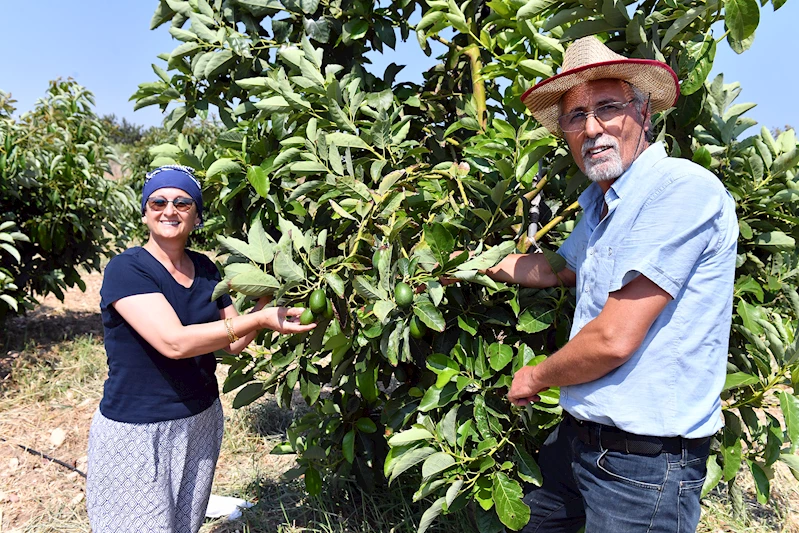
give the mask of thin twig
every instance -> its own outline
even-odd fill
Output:
[[[13,443],[17,446],[21,448],[27,452],[33,455],[39,456],[64,467],[77,473],[85,478],[87,477],[85,473],[69,464],[62,461],[49,456],[41,452],[18,443]],[[0,441],[5,442],[10,442],[6,439],[0,436]]]

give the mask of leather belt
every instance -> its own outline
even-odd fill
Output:
[[[581,421],[564,410],[564,422],[571,425],[575,429],[577,436],[584,444],[598,448],[635,454],[646,455],[656,455],[664,452],[672,454],[681,454],[683,449],[692,450],[708,442],[711,438],[707,437],[690,439],[679,437],[661,437],[638,435],[624,431],[616,427],[588,421]]]

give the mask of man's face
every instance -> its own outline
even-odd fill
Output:
[[[618,116],[605,122],[600,121],[593,115],[587,116],[584,129],[574,132],[565,132],[564,136],[579,168],[593,181],[615,180],[631,165],[645,145],[644,138],[644,120],[632,103],[624,108]],[[613,103],[625,103],[633,99],[633,92],[627,84],[618,79],[601,79],[587,82],[577,86],[565,93],[561,100],[561,115],[577,112],[592,112],[601,106]]]

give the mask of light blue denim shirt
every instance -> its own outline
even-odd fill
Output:
[[[655,321],[637,351],[624,364],[595,381],[561,388],[561,406],[577,418],[618,427],[639,435],[698,437],[713,435],[722,425],[720,395],[725,380],[730,326],[738,228],[734,202],[717,177],[689,160],[668,157],[662,144],[656,143],[645,150],[603,196],[609,212],[600,222],[603,199],[601,188],[593,182],[579,198],[584,214],[558,252],[576,274],[577,300],[571,338],[600,313],[610,293],[618,290],[639,275],[644,275],[673,297]]]

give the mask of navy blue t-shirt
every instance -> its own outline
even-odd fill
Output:
[[[128,423],[149,423],[183,418],[197,414],[210,407],[218,396],[218,385],[214,373],[216,365],[215,356],[211,353],[178,360],[167,358],[150,345],[125,321],[112,305],[118,300],[133,295],[153,293],[163,294],[185,326],[220,320],[220,311],[232,303],[227,294],[212,303],[211,296],[216,285],[221,278],[213,262],[204,255],[186,250],[195,267],[195,275],[192,285],[187,288],[178,283],[161,263],[142,247],[133,247],[113,258],[106,267],[101,290],[101,308],[109,370],[100,407],[101,414],[110,419]]]

